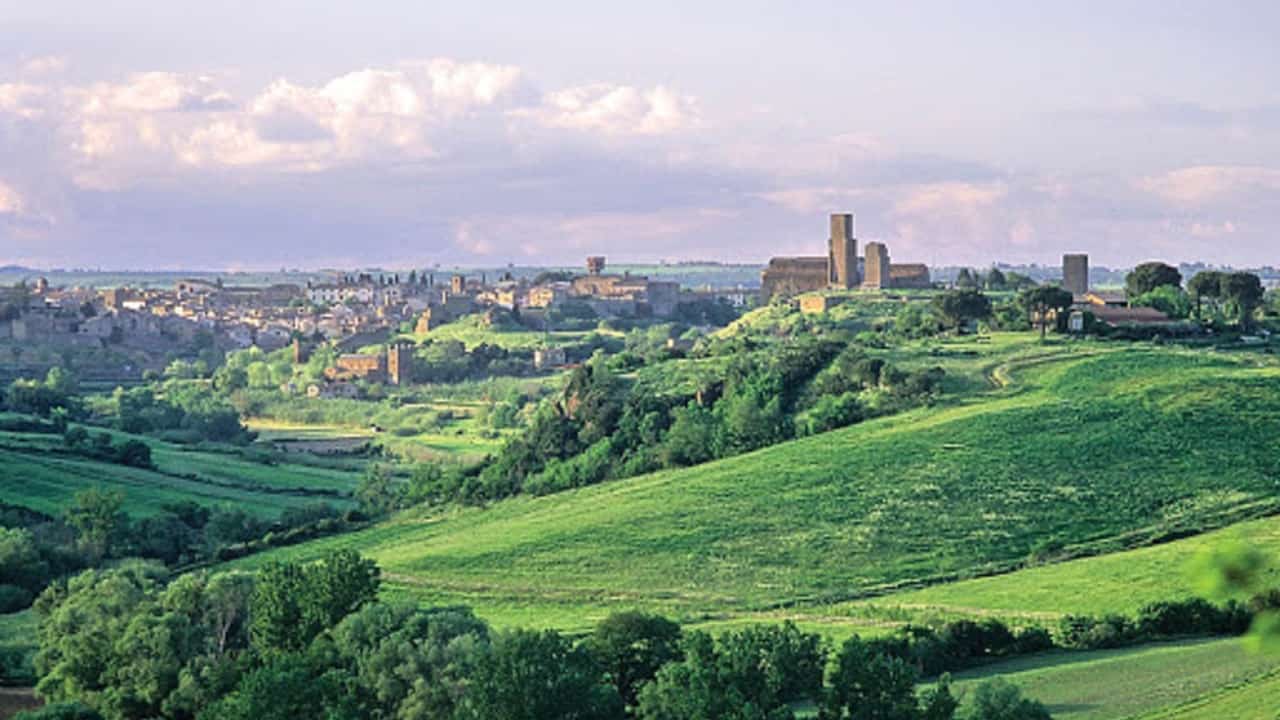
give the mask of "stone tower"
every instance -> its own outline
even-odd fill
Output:
[[[389,346],[387,350],[387,376],[390,383],[394,385],[406,385],[412,382],[413,368],[413,345],[409,343],[397,342]]]
[[[854,216],[848,213],[830,214],[829,260],[828,258],[829,283],[833,288],[850,289],[858,287],[860,282],[858,270],[857,245],[854,229]]]
[[[466,286],[466,281],[465,276],[456,274],[451,277],[450,291],[455,294],[461,294],[465,292]]]
[[[1087,254],[1064,254],[1063,259],[1063,288],[1074,295],[1081,296],[1089,292],[1089,267]]]
[[[891,263],[888,248],[884,243],[872,242],[865,245],[865,276],[863,287],[875,289],[891,288]]]

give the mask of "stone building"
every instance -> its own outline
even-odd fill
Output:
[[[761,292],[765,299],[826,289],[849,289],[928,288],[932,285],[928,267],[922,264],[892,264],[887,246],[877,242],[867,243],[865,258],[858,261],[852,214],[832,214],[830,218],[830,232],[827,257],[772,257],[762,275]]]
[[[413,380],[413,353],[414,347],[411,343],[397,342],[388,347],[386,355],[387,378],[390,383],[396,385],[404,385],[411,384]]]
[[[1087,254],[1063,254],[1063,288],[1069,291],[1076,297],[1081,297],[1089,292],[1089,267]]]

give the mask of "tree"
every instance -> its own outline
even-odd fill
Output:
[[[50,587],[38,599],[35,608],[41,619],[38,630],[39,646],[34,662],[38,677],[37,692],[49,702],[81,702],[111,718],[123,717],[122,706],[135,696],[134,691],[116,685],[135,680],[122,672],[131,659],[124,652],[136,653],[136,647],[127,647],[121,642],[138,617],[155,609],[155,598],[165,569],[157,564],[132,562],[107,570],[90,570]],[[172,645],[162,632],[154,632],[150,649],[141,658],[154,660],[153,671],[145,674],[149,677],[178,671],[170,663]],[[131,643],[140,639],[146,628],[140,623],[133,631]],[[152,717],[140,711],[135,717]]]
[[[319,563],[307,564],[284,562],[269,562],[259,571],[251,604],[250,637],[255,648],[268,655],[302,651],[319,634],[376,597],[380,571],[374,562],[363,558],[352,550],[340,550],[330,554]]]
[[[587,651],[573,646],[567,639],[553,631],[516,631],[496,636],[488,653],[476,669],[456,717],[460,720],[614,720],[622,717],[622,701],[614,687],[603,680],[603,673]]]
[[[956,288],[969,289],[973,289],[978,287],[978,281],[975,273],[965,267],[960,269],[954,284]]]
[[[950,291],[934,297],[932,303],[935,311],[945,324],[951,326],[959,332],[970,321],[986,319],[991,315],[991,303],[989,298],[981,292],[975,289]]]
[[[1254,314],[1261,304],[1265,294],[1259,278],[1254,274],[1242,272],[1233,272],[1222,277],[1220,293],[1223,300],[1228,303],[1243,330],[1248,331],[1252,328]]]
[[[1050,314],[1065,312],[1072,304],[1074,300],[1072,293],[1060,287],[1050,285],[1046,285],[1024,290],[1019,299],[1021,304],[1028,314],[1030,320],[1039,326],[1042,340],[1045,336]]]
[[[681,630],[678,624],[660,616],[633,611],[612,614],[597,625],[593,633],[586,641],[586,647],[605,672],[627,707],[635,707],[639,691],[643,684],[652,680],[663,665],[681,658],[680,642]]]
[[[128,518],[122,510],[125,497],[122,491],[116,490],[109,491],[94,487],[79,492],[74,495],[72,505],[65,512],[64,516],[67,523],[77,531],[79,544],[94,558],[99,559],[110,553],[120,534],[127,526]]]
[[[1215,301],[1221,297],[1222,281],[1224,274],[1217,271],[1202,271],[1193,276],[1187,283],[1188,291],[1194,300],[1196,318],[1202,318],[1202,301],[1205,297]]]
[[[993,266],[986,276],[985,285],[988,290],[1005,290],[1007,283],[1005,275],[1000,269]]]
[[[1177,269],[1165,263],[1152,261],[1140,264],[1133,269],[1126,277],[1126,289],[1128,297],[1135,298],[1144,295],[1159,287],[1167,285],[1181,287],[1182,277]]]
[[[140,440],[132,439],[126,441],[115,448],[113,452],[115,462],[126,466],[142,468],[152,468],[153,464],[150,446]]]
[[[664,666],[657,674],[655,681],[644,686],[640,692],[637,716],[643,720],[684,720],[689,717],[707,720],[786,720],[793,717],[788,704],[799,701],[820,699],[825,655],[818,636],[802,633],[790,622],[777,627],[758,626],[727,633],[715,640],[700,631],[688,634],[683,645],[684,659]]]
[[[1173,318],[1180,319],[1188,317],[1192,310],[1192,303],[1187,293],[1183,291],[1181,287],[1170,285],[1162,285],[1145,294],[1132,299],[1131,304],[1135,306],[1154,308]]]
[[[197,716],[198,720],[294,720],[302,718],[327,718],[331,720],[355,720],[358,716],[351,711],[350,704],[338,677],[300,655],[290,654],[273,658],[266,664],[246,674],[237,685],[235,691],[208,707]]]
[[[878,653],[855,635],[845,642],[838,655],[836,664],[822,708],[821,717],[825,720],[920,720],[920,707],[915,693],[916,671],[903,660]]]
[[[1015,686],[1004,680],[998,678],[982,682],[975,688],[970,702],[960,716],[961,720],[1051,720],[1051,715],[1041,703],[1023,697],[1020,690]]]
[[[355,497],[362,511],[373,517],[383,517],[403,507],[406,493],[404,485],[396,480],[386,467],[374,464],[369,466],[363,475],[355,491]]]
[[[411,604],[372,603],[343,619],[332,631],[332,641],[327,648],[322,640],[312,647],[334,657],[332,663],[344,669],[351,675],[358,690],[351,691],[364,717],[402,718],[452,718],[465,691],[467,681],[487,654],[489,643],[489,628],[466,608],[423,609]]]
[[[672,414],[673,420],[664,440],[663,457],[665,465],[690,466],[714,459],[714,443],[720,431],[719,420],[714,412],[694,402],[690,402],[686,407],[675,409]]]

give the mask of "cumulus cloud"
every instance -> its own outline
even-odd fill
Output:
[[[610,135],[659,135],[697,127],[701,121],[696,99],[660,85],[650,89],[604,84],[594,84],[564,89],[546,94],[539,107],[516,110],[514,114],[532,119],[548,127],[601,132]]]
[[[123,262],[156,263],[155,248],[170,248],[180,264],[223,264],[248,258],[264,263],[367,261],[570,261],[587,252],[644,257],[712,257],[761,261],[773,254],[822,253],[827,212],[855,211],[864,240],[886,240],[898,261],[1045,261],[1066,249],[1089,251],[1101,262],[1121,263],[1152,256],[1186,259],[1218,250],[1225,239],[1256,254],[1280,220],[1280,169],[1222,163],[1151,172],[1085,174],[1012,171],[969,159],[914,152],[851,125],[822,135],[799,126],[743,128],[719,120],[694,97],[671,87],[602,83],[543,89],[521,67],[492,63],[434,59],[352,70],[312,83],[284,77],[248,87],[216,74],[148,72],[76,85],[55,67],[22,69],[0,84],[0,151],[6,183],[0,185],[0,238],[60,250],[51,262],[81,261],[109,238]]]

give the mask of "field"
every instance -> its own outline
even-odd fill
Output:
[[[1118,720],[1122,718],[1147,717],[1146,713],[1160,710],[1159,718],[1210,717],[1224,720],[1251,717],[1273,718],[1280,705],[1280,696],[1272,695],[1268,704],[1259,688],[1276,687],[1274,675],[1280,667],[1280,658],[1248,654],[1236,639],[1219,639],[1159,643],[1136,648],[1087,652],[1055,652],[1018,659],[955,675],[955,688],[961,692],[984,679],[998,676],[1022,688],[1026,694],[1043,702],[1056,720]],[[1227,701],[1246,714],[1187,715],[1183,712],[1200,703],[1222,712]],[[1264,714],[1248,714],[1250,706]]]
[[[96,486],[124,491],[126,497],[125,508],[131,515],[144,516],[159,512],[165,504],[186,499],[209,505],[231,504],[263,517],[275,518],[284,509],[321,501],[345,508],[353,504],[349,497],[360,475],[315,462],[261,462],[232,451],[193,450],[182,446],[139,437],[151,447],[155,470],[128,467],[65,453],[60,436],[25,433],[0,433],[0,496],[6,502],[56,516],[66,508],[77,491]],[[117,441],[130,436],[113,432]]]
[[[1195,533],[1275,511],[1276,478],[1280,476],[1280,439],[1272,420],[1280,410],[1280,370],[1254,358],[1093,343],[1032,351],[1027,344],[1007,343],[954,360],[997,386],[980,397],[891,417],[717,462],[541,498],[518,498],[481,509],[407,515],[360,533],[281,550],[278,555],[308,558],[336,546],[352,546],[378,560],[388,574],[391,592],[434,602],[467,602],[498,624],[543,624],[578,630],[616,607],[645,606],[697,623],[814,612],[898,590],[1018,570],[1028,559],[1103,554]],[[844,616],[844,628],[881,623]]]

